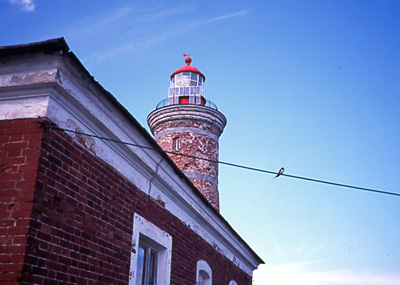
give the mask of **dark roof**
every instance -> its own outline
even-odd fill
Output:
[[[123,105],[108,91],[101,86],[87,70],[72,51],[71,53],[68,45],[63,37],[59,38],[51,39],[43,41],[25,44],[5,46],[0,47],[0,58],[8,57],[8,56],[31,53],[41,53],[50,54],[56,52],[61,52],[68,55],[71,59],[92,81],[107,97],[107,99],[117,107],[131,122],[142,134],[147,140],[151,146],[161,154],[174,170],[176,174],[190,186],[195,194],[212,210],[231,231],[238,239],[242,241],[251,252],[260,264],[264,264],[264,262],[250,247],[232,227],[225,219],[210,203],[175,164],[172,160],[162,149],[150,134],[141,125]]]
[[[52,39],[40,42],[31,43],[27,44],[16,45],[6,46],[0,46],[0,57],[6,57],[12,55],[42,52],[46,54],[58,51],[68,52],[69,48],[64,38],[58,38],[56,39]]]

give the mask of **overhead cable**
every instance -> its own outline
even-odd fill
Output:
[[[203,160],[211,162],[229,166],[268,174],[277,175],[279,172],[267,170],[259,168],[252,167],[239,164],[209,159],[181,153],[173,151],[166,151],[159,148],[145,146],[129,142],[125,142],[118,140],[85,133],[68,129],[58,127],[46,121],[41,123],[43,126],[58,130],[99,139],[103,140],[132,146],[159,152],[165,152],[165,153]],[[383,194],[396,196],[400,196],[400,193],[398,193],[369,188],[356,186],[340,183],[317,179],[294,175],[282,173],[280,176],[312,182],[331,185],[334,186],[352,189],[356,190],[365,191]]]

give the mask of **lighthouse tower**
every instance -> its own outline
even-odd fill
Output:
[[[159,103],[154,111],[150,113],[147,119],[148,124],[157,142],[169,155],[178,167],[191,181],[212,205],[219,211],[218,170],[219,136],[221,135],[226,124],[226,117],[217,109],[216,105],[204,97],[204,88],[205,76],[196,68],[191,65],[191,57],[185,58],[186,65],[175,71],[170,77],[170,84],[168,97]]]

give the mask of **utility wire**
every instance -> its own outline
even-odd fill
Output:
[[[81,135],[122,144],[133,146],[154,151],[177,155],[191,158],[198,159],[220,164],[243,169],[264,173],[276,175],[279,173],[277,172],[248,166],[227,162],[198,157],[197,156],[189,155],[171,151],[165,151],[161,149],[136,144],[99,136],[95,135],[58,127],[54,124],[44,121],[46,122],[40,122],[42,126],[47,127],[54,129]],[[317,179],[300,176],[292,175],[283,173],[279,176],[285,176],[290,178],[308,181],[318,183],[325,184],[357,190],[377,193],[396,196],[400,196],[400,193],[391,192],[368,188],[356,186]]]

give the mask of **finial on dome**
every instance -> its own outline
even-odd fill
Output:
[[[185,58],[186,56],[185,61],[187,65],[188,66],[189,66],[192,60],[189,56],[189,54],[183,54],[183,55]]]

